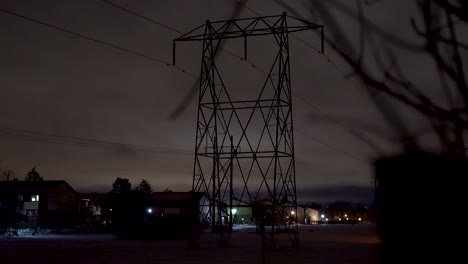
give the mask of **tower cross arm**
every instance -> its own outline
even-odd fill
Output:
[[[222,39],[231,38],[237,38],[255,36],[260,36],[278,34],[279,32],[290,33],[314,29],[319,29],[325,26],[292,17],[283,14],[283,15],[247,18],[211,22],[207,20],[206,25],[201,25],[193,30],[173,40],[176,41],[201,41]],[[286,23],[287,17],[290,21]],[[206,30],[208,26],[210,30]]]

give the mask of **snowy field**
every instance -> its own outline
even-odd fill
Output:
[[[111,263],[262,263],[261,246],[261,237],[254,233],[254,227],[239,227],[232,233],[229,247],[217,248],[215,236],[209,233],[203,234],[200,239],[200,248],[195,250],[187,248],[187,240],[144,241],[140,240],[120,240],[111,235],[45,235],[33,237],[7,238],[0,239],[0,263]],[[286,234],[280,235],[277,249],[266,254],[265,263],[281,263],[286,264],[309,263],[377,263],[379,241],[375,233],[375,226],[371,224],[360,224],[356,225],[308,225],[300,226],[300,248],[293,248]]]

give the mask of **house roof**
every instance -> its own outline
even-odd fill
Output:
[[[61,185],[65,185],[67,187],[75,193],[77,193],[66,181],[62,180],[54,180],[50,181],[0,181],[0,192],[4,192],[29,193],[47,193],[51,191]]]

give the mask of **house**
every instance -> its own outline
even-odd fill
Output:
[[[79,193],[79,206],[80,224],[90,226],[111,224],[111,216],[112,208],[109,207],[108,197],[108,193],[99,193],[94,192],[90,193]]]
[[[47,228],[66,227],[78,224],[78,193],[65,181],[60,180],[56,181],[0,181],[0,211],[3,216],[10,216],[8,222],[1,223],[4,225],[16,225],[20,224],[25,227],[36,227],[38,226]]]
[[[167,232],[185,232],[191,229],[193,224],[198,220],[200,209],[199,203],[204,194],[200,192],[153,192],[146,203],[145,216],[144,223],[147,225],[156,225],[160,227],[167,227]]]
[[[155,214],[170,215],[174,214],[186,216],[191,215],[198,209],[199,202],[204,193],[198,192],[174,192],[170,191],[168,192],[153,192],[150,196],[147,203],[149,209],[151,209],[151,212]]]
[[[319,220],[319,211],[309,207],[299,206],[297,206],[297,215],[298,223],[305,224],[317,224]]]

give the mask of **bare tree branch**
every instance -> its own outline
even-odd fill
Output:
[[[450,13],[456,16],[460,19],[466,22],[468,22],[468,4],[461,2],[463,1],[458,1],[460,2],[460,6],[456,6],[446,0],[435,0],[435,1],[438,5],[446,10]]]
[[[418,5],[422,15],[422,23],[420,27],[413,17],[410,21],[416,36],[423,37],[426,46],[407,46],[371,22],[365,19],[361,4],[357,2],[355,11],[343,4],[336,1],[313,1],[313,9],[317,11],[331,34],[325,40],[346,62],[354,71],[354,75],[359,77],[367,87],[372,87],[372,90],[381,92],[393,99],[413,109],[428,118],[445,151],[457,155],[466,156],[459,151],[464,148],[464,136],[468,131],[468,89],[462,53],[468,51],[468,46],[457,37],[455,23],[466,23],[468,2],[459,1],[458,7],[451,1],[439,1],[433,6],[429,0],[421,0]],[[389,47],[429,54],[432,58],[444,93],[448,101],[448,106],[430,97],[407,79],[403,73]],[[330,11],[332,9],[353,19],[359,23],[359,37],[358,50],[354,49],[351,41]],[[393,123],[394,127],[398,127],[400,132],[406,131],[399,119],[391,108],[377,105],[385,117]],[[364,64],[363,49],[368,42],[371,51],[366,62],[371,58],[377,63],[377,73],[375,67],[370,71]],[[297,16],[301,16],[286,1],[282,0],[275,1]],[[457,106],[455,98],[463,98],[463,103],[462,107]],[[382,39],[382,44],[377,45],[373,37]],[[378,72],[383,73],[383,79],[377,78]],[[457,22],[452,21],[454,16],[458,17]],[[384,59],[381,54],[382,49],[386,55]],[[447,20],[442,23],[442,16]],[[334,43],[339,36],[339,42]]]
[[[10,181],[14,179],[15,174],[13,170],[9,169],[5,170],[4,170],[0,173],[2,173],[2,178],[6,181]]]

